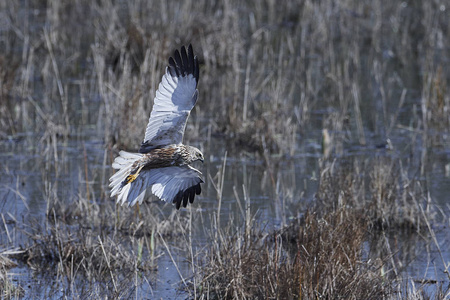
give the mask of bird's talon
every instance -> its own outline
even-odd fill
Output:
[[[126,180],[126,184],[133,182],[135,179],[136,181],[137,175],[138,174],[131,174],[127,176]]]

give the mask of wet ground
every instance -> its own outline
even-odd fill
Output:
[[[57,151],[48,156],[45,151],[53,152],[35,142],[33,136],[24,134],[1,142],[1,183],[2,195],[1,208],[4,227],[1,236],[3,249],[18,249],[30,242],[22,223],[32,227],[34,223],[44,224],[52,221],[47,217],[48,199],[55,197],[67,203],[79,200],[80,193],[86,189],[86,173],[91,197],[90,201],[114,201],[108,197],[107,180],[112,171],[110,167],[111,154],[96,137],[85,137],[81,140],[71,138],[65,143],[56,143]],[[227,151],[224,185],[220,212],[222,227],[230,223],[230,217],[234,218],[237,226],[240,222],[244,196],[243,187],[251,203],[251,210],[257,220],[269,230],[279,228],[293,218],[298,217],[313,203],[318,184],[319,161],[322,156],[320,143],[321,133],[319,129],[301,140],[297,152],[291,157],[276,157],[276,170],[270,171],[262,160],[235,149]],[[401,269],[401,277],[419,281],[427,280],[430,292],[438,284],[447,285],[448,277],[443,272],[443,262],[450,261],[448,220],[438,219],[432,224],[441,252],[436,247],[430,238],[413,235],[393,235],[393,239],[399,248],[396,259],[409,263]],[[162,247],[162,257],[157,259],[157,270],[146,274],[147,281],[140,282],[136,292],[139,298],[150,293],[156,298],[173,299],[187,296],[180,288],[184,285],[177,267],[186,279],[191,277],[192,271],[183,250],[183,240],[167,240],[167,244],[173,249],[172,260]],[[208,215],[217,214],[217,193],[212,184],[212,179],[223,164],[227,147],[219,140],[212,139],[210,145],[202,144],[211,150],[204,165],[199,166],[207,179],[202,192],[191,209],[205,218],[194,218],[193,247],[200,248],[209,242],[208,229],[211,225]],[[430,167],[423,177],[429,185],[430,200],[448,217],[449,213],[448,196],[450,192],[449,162],[450,152],[444,149],[430,153]],[[43,288],[41,282],[52,282],[54,271],[50,269],[44,273],[37,273],[24,263],[9,271],[13,282],[24,287],[26,295],[59,297],[64,296],[51,286]],[[343,156],[345,160],[368,159],[378,156],[406,156],[408,145],[402,143],[402,130],[398,130],[399,137],[392,135],[391,142],[394,146],[392,150],[376,147],[376,141],[369,140],[367,148],[349,145]],[[170,205],[160,205],[163,214],[169,214],[175,209]],[[272,192],[273,176],[280,191],[276,198]],[[186,216],[187,210],[180,210],[178,214]],[[54,155],[58,156],[58,163],[54,163]]]

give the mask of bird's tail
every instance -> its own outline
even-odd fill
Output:
[[[117,202],[123,204],[127,200],[130,189],[131,184],[126,184],[131,171],[133,163],[138,159],[142,158],[142,154],[138,153],[132,153],[124,151],[120,151],[118,157],[116,157],[112,165],[113,168],[119,170],[109,178],[110,182],[109,186],[111,189],[111,197],[118,195]]]

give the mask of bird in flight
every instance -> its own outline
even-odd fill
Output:
[[[120,151],[119,156],[115,158],[112,167],[118,170],[110,179],[111,196],[117,196],[117,202],[121,204],[127,203],[131,206],[142,203],[148,188],[152,194],[165,201],[174,203],[177,209],[187,206],[188,202],[193,203],[195,196],[201,193],[202,173],[189,165],[193,162],[199,160],[203,162],[204,158],[202,153],[198,148],[182,144],[187,120],[193,107],[197,103],[198,93],[197,87],[199,79],[199,71],[198,58],[194,56],[192,46],[187,49],[183,46],[180,51],[176,50],[173,56],[169,58],[169,64],[158,88],[146,130],[144,139],[137,154],[124,151]]]

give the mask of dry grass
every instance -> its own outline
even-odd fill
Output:
[[[138,294],[143,290],[151,290],[155,282],[153,278],[158,271],[158,258],[164,254],[161,247],[163,240],[176,241],[184,234],[186,219],[174,210],[165,213],[160,201],[148,202],[138,208],[119,207],[110,199],[100,200],[93,191],[106,166],[98,168],[88,168],[88,163],[86,159],[78,175],[80,183],[78,193],[75,198],[69,194],[69,200],[65,199],[67,187],[63,181],[72,178],[71,162],[65,148],[55,150],[50,147],[40,161],[35,161],[42,166],[42,177],[45,184],[42,197],[46,210],[39,212],[26,211],[21,214],[9,210],[3,218],[1,237],[6,241],[5,246],[18,248],[18,251],[2,251],[2,261],[13,261],[41,277],[43,284],[39,285],[25,280],[27,288],[21,289],[21,277],[8,271],[9,267],[2,266],[2,278],[0,287],[5,293],[5,297],[12,298],[30,294],[30,289],[37,297],[59,297],[62,290],[64,295],[77,299],[105,297],[125,298]],[[52,283],[52,277],[59,280]],[[8,280],[12,276],[16,281]],[[92,155],[102,155],[101,152]]]
[[[111,297],[116,298],[129,297],[144,288],[151,290],[154,283],[150,278],[158,271],[157,259],[163,254],[162,245],[163,239],[175,240],[181,236],[181,232],[186,220],[174,213],[168,216],[154,212],[159,209],[157,205],[148,203],[138,211],[117,207],[113,202],[105,203],[103,208],[95,208],[82,199],[78,199],[79,210],[66,207],[57,211],[54,207],[50,208],[47,220],[43,226],[38,220],[15,224],[16,238],[26,242],[21,251],[9,251],[8,257],[39,274],[51,272],[51,277],[59,278],[59,283],[49,290],[43,286],[33,288],[35,295],[57,296],[59,288],[63,290],[65,294],[75,298],[96,297]],[[2,280],[2,286],[8,296],[20,295],[20,286]],[[43,277],[43,282],[51,278]],[[8,274],[5,269],[5,279]],[[59,208],[63,207],[59,201]]]
[[[426,219],[436,220],[437,212],[430,203],[430,197],[423,182],[403,168],[402,161],[388,156],[380,156],[375,158],[362,160],[335,160],[331,162],[325,162],[324,166],[321,171],[320,183],[317,198],[319,205],[331,209],[338,209],[342,207],[350,207],[357,210],[362,209],[368,218],[371,228],[378,229],[410,230],[417,231],[427,230],[426,225]],[[422,211],[426,212],[425,216]]]
[[[401,96],[403,91],[408,95],[422,94],[420,108],[423,117],[414,124],[404,123],[400,125],[429,129],[437,127],[448,130],[449,97],[447,92],[448,72],[442,65],[448,58],[445,53],[447,18],[435,0],[423,5],[385,2],[365,3],[350,1],[333,2],[293,1],[273,5],[270,1],[259,3],[211,3],[204,1],[149,3],[142,1],[124,4],[102,1],[95,3],[87,1],[50,1],[44,8],[30,4],[30,11],[24,11],[9,1],[3,0],[1,5],[6,22],[2,47],[5,53],[2,60],[1,117],[3,135],[26,131],[39,132],[50,131],[61,137],[77,133],[79,126],[96,126],[97,135],[104,138],[106,144],[134,149],[139,144],[151,107],[151,102],[169,54],[182,44],[193,43],[201,64],[200,101],[188,130],[187,139],[198,139],[209,130],[200,128],[197,120],[211,119],[210,128],[213,134],[222,134],[234,144],[249,150],[261,150],[265,147],[274,153],[295,154],[299,134],[315,127],[307,125],[314,120],[313,111],[322,110],[335,115],[332,122],[326,125],[337,144],[348,138],[342,125],[349,120],[348,129],[353,131],[353,139],[364,145],[367,141],[365,126],[386,139],[398,123],[398,117],[406,102]],[[419,15],[424,17],[423,23],[416,22]],[[27,13],[28,22],[20,22]],[[408,110],[417,109],[408,103]],[[369,112],[368,119],[361,122]],[[423,71],[423,79],[418,78]]]
[[[198,287],[203,299],[312,299],[316,298],[379,299],[388,294],[391,286],[385,282],[379,266],[372,263],[363,261],[363,244],[367,226],[358,214],[343,209],[320,217],[313,213],[307,213],[304,219],[294,222],[286,228],[268,235],[261,231],[256,223],[251,223],[252,229],[249,237],[239,231],[235,236],[221,235],[215,246],[208,250],[208,255],[203,263],[202,278]]]
[[[0,296],[2,299],[6,299],[19,298],[23,296],[24,292],[23,288],[19,285],[14,284],[9,277],[11,277],[11,273],[10,275],[8,270],[18,265],[8,257],[12,254],[17,253],[16,251],[3,251],[3,248],[0,254]]]
[[[435,292],[431,293],[425,289],[426,284],[418,284],[402,278],[401,271],[412,262],[408,251],[415,252],[418,243],[425,238],[429,240],[429,247],[435,247],[437,252],[441,254],[441,261],[437,263],[439,270],[447,272],[450,267],[442,255],[441,244],[435,238],[435,230],[429,224],[438,225],[441,218],[420,185],[415,179],[410,179],[397,161],[382,156],[362,162],[355,160],[351,164],[344,161],[325,163],[321,173],[319,188],[314,205],[301,217],[290,222],[280,230],[270,230],[259,224],[247,210],[241,227],[236,228],[231,221],[227,227],[212,226],[209,239],[214,242],[204,250],[203,258],[193,261],[200,268],[199,278],[195,280],[199,299],[313,299],[317,298],[374,299],[444,299],[450,292],[441,282],[430,282]]]

